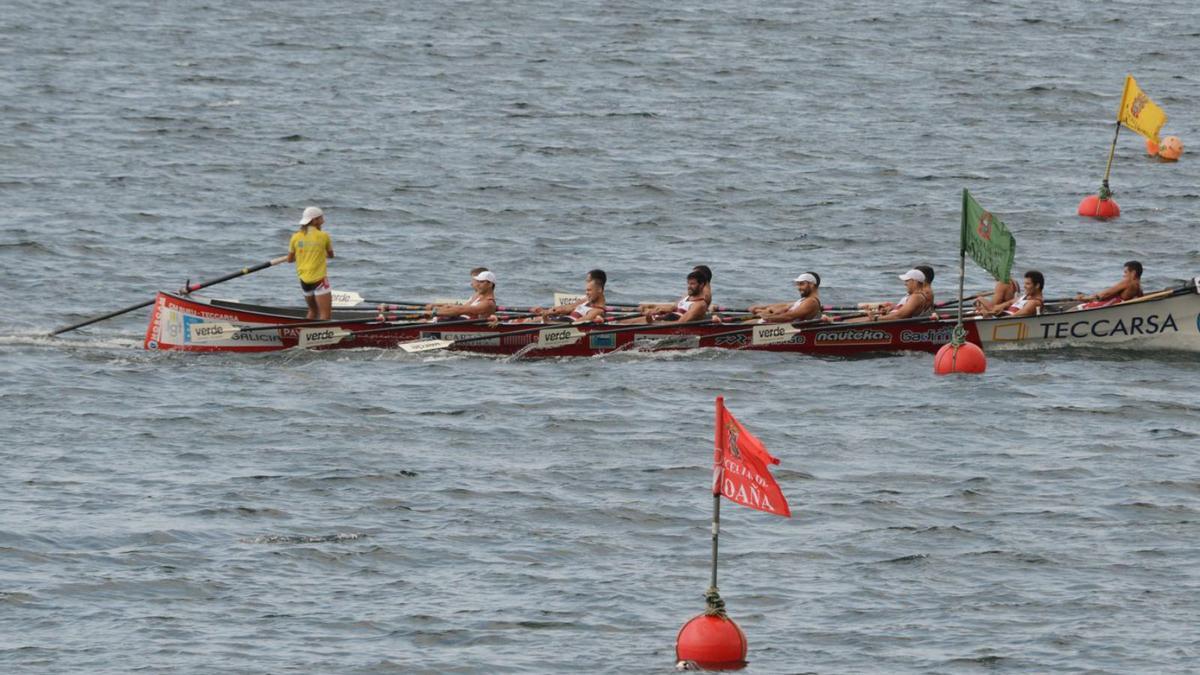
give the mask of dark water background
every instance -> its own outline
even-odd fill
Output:
[[[896,274],[923,260],[937,266],[939,300],[953,294],[961,188],[1007,221],[1018,241],[1017,267],[1043,270],[1051,297],[1099,289],[1118,278],[1123,260],[1142,259],[1149,289],[1200,273],[1195,156],[1170,166],[1145,157],[1141,138],[1122,133],[1111,181],[1126,214],[1110,224],[1076,218],[1075,206],[1102,178],[1124,74],[1130,72],[1171,117],[1165,130],[1198,149],[1200,26],[1193,3],[1038,2],[770,3],[515,2],[96,3],[7,1],[0,12],[0,431],[0,670],[8,672],[669,672],[677,628],[700,610],[707,578],[712,402],[717,395],[784,460],[776,472],[796,516],[786,521],[729,505],[723,512],[721,591],[750,640],[750,672],[1194,672],[1200,591],[1197,359],[1191,354],[1094,352],[994,355],[983,378],[934,378],[929,355],[857,360],[714,352],[543,362],[367,351],[250,356],[154,354],[140,350],[145,312],[52,340],[36,337],[52,327],[279,255],[304,205],[323,205],[338,255],[330,268],[334,287],[395,300],[463,294],[466,268],[491,266],[505,303],[545,303],[553,291],[577,291],[587,268],[607,269],[611,300],[672,299],[691,264],[713,266],[718,303],[789,299],[797,271],[820,271],[826,303],[901,296]],[[291,270],[274,269],[211,289],[216,297],[299,302]],[[969,290],[987,285],[983,271],[969,270]]]

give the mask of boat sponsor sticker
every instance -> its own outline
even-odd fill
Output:
[[[1041,322],[1042,334],[1041,339],[1073,339],[1128,337],[1154,335],[1170,331],[1178,333],[1178,327],[1172,314],[1168,314],[1164,317],[1157,314],[1141,316],[1124,317],[1115,319],[1088,319]]]
[[[549,349],[573,344],[579,340],[585,334],[581,331],[572,327],[559,327],[540,330],[537,334],[536,341],[540,349]]]
[[[926,330],[903,329],[900,334],[900,342],[905,343],[938,344],[944,344],[950,342],[953,338],[953,326],[942,326]]]
[[[589,349],[614,349],[616,345],[616,334],[608,334],[594,335],[588,334]]]
[[[174,336],[177,329],[184,344],[191,344],[203,341],[207,345],[261,345],[282,346],[278,331],[239,331],[233,332],[225,330],[226,326],[211,325],[206,327],[204,318],[183,315],[181,324],[168,324],[168,334]],[[251,327],[255,324],[239,324],[238,328]],[[199,338],[193,341],[193,336]],[[223,320],[220,324],[227,324]]]
[[[892,335],[886,330],[874,328],[845,328],[836,330],[818,331],[814,336],[814,342],[817,346],[834,344],[839,345],[887,345],[892,343]]]

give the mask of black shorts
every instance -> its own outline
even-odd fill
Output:
[[[301,280],[300,285],[305,296],[311,296],[329,294],[331,291],[327,277],[316,282],[308,283]]]

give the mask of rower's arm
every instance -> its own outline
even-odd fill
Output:
[[[923,298],[919,293],[912,293],[903,305],[896,307],[879,318],[880,321],[906,319],[915,315]]]
[[[1020,317],[1035,316],[1039,310],[1043,307],[1043,300],[1039,299],[1029,299],[1022,308],[1011,316]]]
[[[600,307],[594,307],[573,323],[579,324],[584,323],[590,323],[599,320],[604,314],[604,308]]]
[[[702,300],[697,300],[692,303],[688,310],[678,320],[678,322],[687,322],[699,320],[703,318],[707,311],[708,305]]]
[[[785,307],[782,311],[767,318],[770,322],[789,322],[819,317],[820,312],[819,301],[815,298],[806,298],[795,310],[789,310]]]
[[[1123,280],[1113,286],[1103,290],[1090,296],[1079,295],[1076,299],[1087,300],[1102,301],[1120,295],[1126,290],[1127,282]]]

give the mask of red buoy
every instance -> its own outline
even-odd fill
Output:
[[[1119,217],[1120,213],[1120,206],[1112,199],[1101,199],[1098,195],[1092,194],[1084,198],[1080,203],[1078,209],[1078,215],[1086,217],[1098,218],[1102,219]]]
[[[1158,144],[1152,139],[1147,138],[1145,142],[1146,150],[1148,154],[1152,157],[1158,156],[1160,148]]]
[[[1183,153],[1183,145],[1180,139],[1175,136],[1168,136],[1163,139],[1158,156],[1165,161],[1177,161]]]
[[[935,374],[940,375],[955,373],[980,374],[986,372],[986,358],[982,349],[973,343],[964,343],[957,346],[950,342],[939,349],[935,357],[934,368]]]
[[[677,668],[687,668],[693,665],[706,670],[737,670],[746,666],[746,657],[748,646],[745,635],[733,620],[725,616],[701,614],[688,621],[679,631],[676,646]]]

